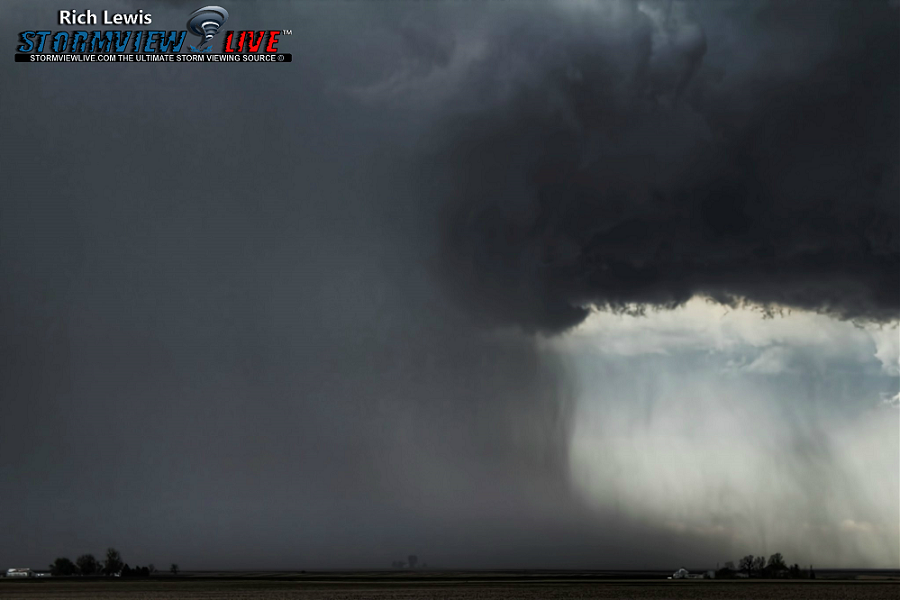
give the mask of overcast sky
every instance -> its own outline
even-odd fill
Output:
[[[2,62],[0,178],[0,566],[43,567],[55,558],[118,547],[126,562],[203,569],[383,568],[413,552],[434,567],[703,568],[751,554],[784,553],[787,561],[826,567],[900,567],[900,9],[894,0],[449,2],[232,2],[226,30],[292,29],[278,45],[294,62],[277,64],[34,64]],[[0,29],[12,55],[20,30],[58,30],[55,2],[18,0],[0,6]],[[153,29],[182,30],[194,3],[117,1],[74,8],[152,13]]]

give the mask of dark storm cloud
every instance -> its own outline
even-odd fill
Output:
[[[461,106],[437,133],[430,166],[447,177],[434,187],[443,190],[445,224],[441,265],[449,290],[486,321],[556,332],[581,322],[592,305],[618,310],[633,304],[675,306],[700,293],[723,302],[806,308],[846,318],[890,320],[900,312],[900,215],[898,173],[900,150],[900,41],[896,6],[886,2],[838,3],[731,3],[623,3],[616,14],[549,9],[493,26],[484,55],[472,63],[449,97]]]
[[[129,563],[179,561],[183,568],[383,567],[413,551],[434,566],[544,565],[538,541],[575,529],[578,505],[566,494],[564,460],[570,411],[560,367],[522,335],[499,336],[474,329],[448,307],[423,268],[423,258],[432,252],[411,183],[412,137],[405,113],[365,107],[332,91],[336,79],[363,80],[397,55],[373,53],[367,45],[390,37],[371,25],[391,16],[365,5],[255,3],[230,10],[229,28],[293,27],[281,49],[295,52],[294,63],[282,65],[162,69],[73,69],[71,65],[5,64],[3,81],[18,93],[4,97],[2,162],[5,166],[0,227],[0,398],[0,480],[2,488],[0,563],[42,566],[60,554],[72,556],[117,545]],[[57,5],[29,2],[4,7],[3,38],[12,41],[26,28],[53,27]],[[154,5],[154,27],[178,29],[195,5]],[[438,60],[448,52],[408,27],[404,44]],[[550,560],[560,566],[580,559],[575,547]],[[135,3],[108,7],[126,13]]]

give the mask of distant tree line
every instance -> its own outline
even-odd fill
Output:
[[[774,578],[815,579],[815,573],[811,565],[808,570],[801,569],[798,564],[788,565],[780,552],[770,555],[768,562],[764,556],[747,555],[740,559],[737,568],[732,561],[726,562],[724,567],[716,572],[716,578],[730,578],[743,576],[761,578]]]
[[[412,554],[407,557],[407,561],[398,560],[392,562],[392,567],[399,569],[407,568],[414,569],[419,566],[418,559],[417,555],[412,555]],[[421,566],[423,568],[427,567],[427,563],[422,563]]]
[[[115,576],[132,578],[133,577],[148,577],[157,571],[153,564],[131,567],[123,562],[120,552],[114,548],[107,548],[105,561],[99,561],[91,554],[84,554],[78,557],[75,562],[65,557],[57,557],[50,566],[52,576],[102,576],[111,577]],[[174,575],[178,574],[179,568],[177,564],[173,564],[169,571]]]

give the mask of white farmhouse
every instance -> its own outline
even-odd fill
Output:
[[[686,568],[680,568],[671,576],[667,579],[700,579],[709,578],[709,574],[691,574]]]
[[[34,575],[33,571],[28,568],[11,568],[7,570],[6,575],[8,577],[33,577]]]

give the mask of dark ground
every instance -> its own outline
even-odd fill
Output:
[[[190,573],[174,578],[165,576],[133,580],[64,579],[0,580],[0,598],[18,598],[34,600],[53,600],[70,598],[108,600],[119,598],[134,600],[203,599],[219,598],[231,600],[282,599],[354,600],[359,599],[396,600],[457,600],[564,599],[623,598],[633,600],[705,598],[727,600],[848,599],[897,600],[900,596],[900,573],[893,571],[826,572],[817,580],[711,580],[667,581],[664,573],[582,572],[461,572],[405,573],[401,572],[313,573],[248,572],[240,573]],[[624,579],[628,575],[644,579]],[[857,579],[837,579],[838,575]]]

